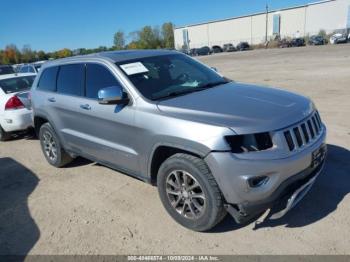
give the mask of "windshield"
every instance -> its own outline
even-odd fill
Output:
[[[213,70],[205,66],[185,55],[179,54],[172,55],[166,55],[142,58],[135,60],[125,61],[117,63],[117,64],[143,96],[151,100],[156,100],[173,97],[179,95],[183,95],[191,92],[195,92],[221,84],[227,83],[228,81]]]
[[[27,76],[23,77],[18,77],[0,80],[0,87],[6,94],[18,92],[27,90],[31,87],[34,80],[35,76]]]

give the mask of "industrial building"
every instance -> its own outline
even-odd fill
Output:
[[[268,10],[264,12],[243,16],[178,27],[175,28],[174,32],[176,49],[189,48],[199,48],[204,46],[223,45],[229,43],[236,45],[240,42],[247,42],[250,44],[258,44],[265,43],[266,39],[270,40],[278,35],[282,38],[289,37],[301,37],[318,34],[320,30],[325,30],[328,34],[338,30],[344,30],[350,28],[350,0],[329,0],[277,10]]]

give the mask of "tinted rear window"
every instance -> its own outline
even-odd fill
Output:
[[[29,72],[32,73],[36,73],[36,72],[33,66],[30,66],[29,68]]]
[[[33,76],[27,76],[23,77],[18,77],[0,80],[0,87],[6,94],[18,92],[27,90],[31,87],[35,77]]]
[[[49,67],[51,68],[47,68],[42,72],[41,77],[39,81],[37,89],[46,91],[50,91],[55,92],[56,90],[56,79],[58,68],[59,67]]]
[[[27,73],[29,68],[27,67],[29,66],[23,66],[21,67],[19,72],[22,73]]]
[[[116,79],[108,69],[101,65],[95,64],[87,64],[86,79],[86,97],[90,98],[97,99],[98,95],[98,91],[103,88],[120,85]]]
[[[84,87],[85,69],[84,64],[71,64],[69,65],[65,65],[61,66],[58,74],[57,83],[57,92],[59,93],[79,96],[83,96],[84,94]]]
[[[10,66],[0,66],[0,75],[8,74],[12,74],[15,73],[13,68]]]

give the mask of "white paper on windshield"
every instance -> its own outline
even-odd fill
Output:
[[[132,63],[121,65],[120,66],[127,75],[132,75],[142,73],[148,72],[149,70],[140,62],[134,62],[136,63]]]

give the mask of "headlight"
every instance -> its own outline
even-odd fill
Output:
[[[242,153],[249,152],[266,150],[272,147],[273,145],[271,137],[271,135],[267,132],[263,133],[261,133],[242,135],[226,136],[225,138],[227,142],[230,146],[233,153]]]

